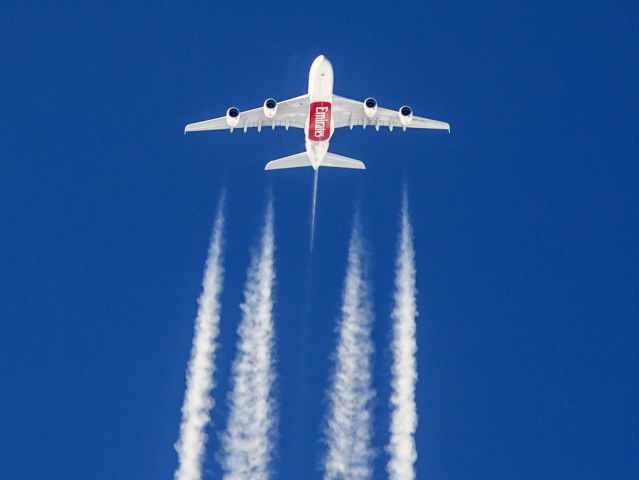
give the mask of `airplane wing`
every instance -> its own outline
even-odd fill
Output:
[[[451,131],[448,123],[441,121],[415,116],[413,116],[411,121],[406,126],[402,125],[397,111],[384,108],[378,107],[374,117],[369,119],[365,114],[363,102],[343,97],[333,94],[333,116],[335,128],[372,125],[378,130],[380,126],[389,127],[392,131],[392,127],[405,128],[435,129]]]
[[[185,128],[185,132],[212,130],[237,129],[258,128],[258,132],[263,127],[272,127],[279,126],[299,128],[304,128],[309,106],[308,95],[303,95],[277,103],[277,110],[274,118],[269,118],[265,115],[263,107],[260,107],[240,112],[237,126],[231,127],[228,125],[226,116],[189,124]]]

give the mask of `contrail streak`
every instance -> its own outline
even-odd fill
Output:
[[[222,259],[224,220],[224,194],[219,203],[209,247],[203,281],[203,289],[198,301],[199,305],[195,323],[195,329],[187,374],[187,384],[182,409],[182,417],[179,440],[174,444],[179,457],[179,465],[174,475],[175,480],[200,480],[202,475],[202,462],[207,438],[205,428],[210,419],[209,413],[214,404],[211,392],[214,386],[213,378],[216,346],[216,340],[219,332],[220,310],[220,302],[219,297],[222,289],[223,279]]]
[[[314,171],[314,180],[313,189],[312,208],[311,228],[310,243],[310,251],[312,252],[314,244],[314,231],[315,227],[316,205],[318,185],[318,176],[319,168]]]
[[[393,356],[390,406],[391,410],[390,439],[387,448],[390,457],[387,468],[390,480],[413,480],[415,476],[414,464],[417,458],[414,436],[418,421],[415,399],[415,386],[417,378],[416,363],[416,318],[418,313],[416,306],[416,275],[411,227],[408,210],[407,192],[404,192],[401,217],[401,228],[396,263],[394,306],[392,314],[393,323],[393,338],[391,347]]]
[[[275,378],[273,354],[273,294],[275,277],[274,258],[273,207],[269,201],[259,250],[253,253],[245,284],[244,301],[241,306],[242,318],[238,328],[238,340],[237,351],[232,368],[232,388],[229,398],[230,413],[226,431],[222,437],[222,465],[225,472],[224,480],[264,480],[268,478],[277,418],[276,410],[272,394],[272,388]]]
[[[356,219],[353,229],[349,246],[348,261],[338,333],[338,342],[335,358],[335,368],[329,395],[329,410],[326,434],[328,449],[325,459],[325,480],[363,480],[371,477],[373,452],[371,445],[372,431],[371,403],[375,393],[371,385],[371,356],[374,348],[371,339],[371,326],[373,317],[363,256],[364,256],[358,220]]]

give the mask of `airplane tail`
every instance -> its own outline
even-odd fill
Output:
[[[296,154],[292,155],[268,162],[265,167],[265,170],[272,170],[293,168],[302,167],[311,167],[312,165],[308,156],[306,152]]]
[[[339,168],[360,169],[364,169],[366,168],[364,163],[358,160],[353,159],[343,156],[335,154],[329,152],[325,158],[320,165],[321,166],[334,167]]]
[[[268,162],[265,167],[265,170],[272,170],[305,167],[311,167],[312,165],[306,152],[296,154]],[[324,166],[328,167],[357,169],[365,169],[365,165],[363,162],[343,156],[335,154],[329,152],[321,163],[320,167]]]

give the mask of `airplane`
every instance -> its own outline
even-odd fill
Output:
[[[268,162],[264,170],[272,170],[311,166],[317,172],[321,166],[355,169],[365,169],[364,162],[328,152],[329,142],[336,128],[361,126],[365,129],[368,125],[374,126],[377,131],[382,127],[388,127],[391,132],[395,126],[402,129],[413,128],[446,130],[450,133],[450,125],[445,122],[414,116],[412,108],[404,105],[397,111],[379,107],[377,102],[373,97],[366,98],[363,102],[339,96],[333,93],[334,74],[332,64],[324,55],[320,55],[313,62],[310,69],[307,94],[280,102],[272,98],[266,99],[262,107],[244,111],[232,106],[227,111],[225,116],[186,125],[185,132],[230,129],[242,129],[246,134],[247,128],[257,128],[258,133],[265,127],[304,128],[306,151]]]

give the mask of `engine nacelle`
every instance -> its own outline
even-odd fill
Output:
[[[264,113],[267,118],[272,118],[276,115],[277,111],[277,103],[274,98],[270,98],[264,101],[263,109]]]
[[[234,107],[230,107],[227,111],[226,116],[227,125],[231,128],[232,128],[236,127],[239,123],[240,117],[240,112],[238,108]]]
[[[413,113],[412,109],[408,106],[402,106],[399,110],[399,117],[400,121],[403,126],[406,126],[410,124],[413,118]]]
[[[370,97],[365,99],[363,103],[364,105],[364,111],[365,113],[368,118],[373,118],[375,115],[377,111],[378,106],[376,101],[374,98]]]

